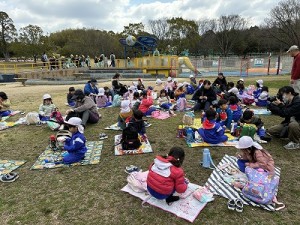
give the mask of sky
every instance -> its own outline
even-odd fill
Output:
[[[167,0],[82,0],[0,0],[0,11],[6,12],[13,21],[18,30],[22,27],[29,25],[36,25],[42,28],[45,34],[69,28],[90,28],[118,32],[122,32],[124,27],[131,23],[137,23],[141,22],[146,25],[146,30],[149,30],[146,23],[150,20],[164,18],[181,17],[185,19],[193,20],[210,19],[217,18],[222,15],[238,14],[243,17],[249,19],[249,25],[260,25],[269,14],[270,10],[276,6],[281,0],[253,0],[249,1],[233,0],[174,0],[176,1]]]

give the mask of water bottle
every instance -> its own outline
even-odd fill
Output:
[[[215,167],[214,163],[212,161],[210,151],[208,148],[204,148],[203,151],[203,157],[202,162],[199,163],[205,168],[214,169],[211,166]]]
[[[234,120],[232,120],[231,125],[230,133],[233,135],[236,127],[236,122],[235,124]]]
[[[52,150],[56,150],[56,139],[55,135],[50,135],[50,147]]]
[[[191,143],[194,142],[194,133],[192,129],[193,128],[187,128],[186,131],[186,139],[187,143]]]

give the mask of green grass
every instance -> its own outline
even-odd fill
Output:
[[[100,109],[103,118],[97,125],[89,125],[85,133],[88,140],[97,140],[99,133],[104,132],[109,135],[109,139],[105,140],[100,164],[91,166],[81,166],[48,170],[39,170],[31,171],[30,168],[48,144],[48,136],[53,133],[49,128],[23,125],[0,132],[1,153],[0,158],[5,159],[27,160],[26,164],[17,170],[21,177],[14,183],[0,183],[0,206],[1,224],[138,224],[189,224],[189,223],[171,214],[154,207],[142,208],[140,200],[119,190],[126,184],[126,175],[124,171],[124,167],[131,164],[140,165],[145,171],[157,154],[166,154],[172,146],[182,146],[186,152],[186,157],[183,167],[191,182],[203,185],[207,180],[212,171],[201,168],[199,162],[202,157],[202,148],[188,148],[182,139],[176,139],[176,130],[183,116],[179,113],[176,117],[162,121],[150,119],[148,120],[154,125],[146,130],[155,153],[132,156],[114,156],[113,147],[113,136],[119,132],[113,131],[104,131],[103,128],[115,122],[119,108]],[[287,208],[280,212],[271,213],[260,209],[246,206],[242,214],[229,211],[226,205],[227,200],[218,196],[215,201],[207,205],[194,222],[196,224],[298,224],[300,219],[299,212],[299,166],[298,162],[300,155],[299,151],[287,151],[282,147],[287,141],[275,139],[263,146],[273,154],[276,165],[282,168],[281,180],[278,198],[286,204]],[[64,105],[68,86],[31,86],[23,87],[18,84],[1,85],[1,91],[5,91],[11,99],[14,109],[30,111],[37,111],[42,95],[47,92],[53,96],[54,102],[63,113],[67,109]],[[289,77],[284,76],[264,77],[265,82],[271,89],[272,94],[276,93],[278,87],[288,84]],[[235,155],[236,149],[232,148],[222,148],[212,147],[211,151],[213,160],[218,163],[224,154]],[[282,119],[275,116],[262,116],[267,128],[274,124],[280,123]],[[256,78],[246,78],[246,83],[253,83]],[[15,116],[10,119],[15,120],[20,116]],[[238,78],[232,78],[235,82]]]

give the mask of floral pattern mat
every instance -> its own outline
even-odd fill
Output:
[[[24,160],[4,160],[0,159],[0,175],[9,173],[16,169],[24,164],[25,164],[26,161]]]

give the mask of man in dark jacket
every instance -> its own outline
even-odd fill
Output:
[[[216,94],[211,86],[211,82],[209,80],[205,80],[201,88],[197,90],[193,96],[192,100],[196,101],[196,104],[193,109],[195,111],[202,110],[206,111],[212,104],[217,103],[216,100]]]
[[[227,83],[226,79],[223,74],[224,73],[219,73],[218,76],[213,83],[213,87],[219,92],[223,92],[226,91]]]
[[[278,99],[272,102],[268,107],[270,111],[274,114],[286,118],[281,124],[270,127],[267,131],[272,135],[282,137],[286,137],[286,132],[290,142],[283,147],[286,149],[299,149],[300,147],[300,108],[300,97],[291,86],[286,86],[281,89],[283,94],[282,98],[283,102]]]

